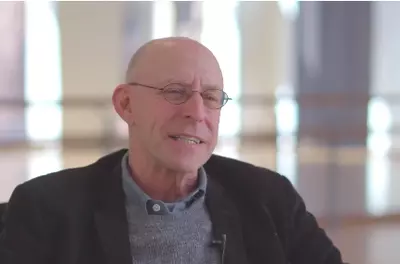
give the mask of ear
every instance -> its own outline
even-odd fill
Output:
[[[126,86],[122,84],[116,87],[113,93],[112,98],[113,105],[115,110],[118,114],[126,123],[130,124],[132,120],[131,121],[132,117],[131,99],[129,95],[129,91],[128,91]]]

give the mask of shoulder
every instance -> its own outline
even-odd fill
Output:
[[[307,209],[303,200],[289,180],[276,172],[244,162],[218,156],[213,156],[205,167],[211,172],[209,176],[219,181],[236,206],[248,228],[256,222],[252,221],[263,216],[273,221],[262,222],[267,224],[271,223],[287,256],[288,260],[298,263],[343,263],[340,252],[321,228],[320,228],[316,219]],[[262,229],[255,228],[255,233]]]
[[[16,193],[49,204],[50,207],[55,207],[65,203],[70,203],[76,200],[78,202],[90,198],[90,194],[94,191],[99,182],[106,176],[111,174],[113,169],[117,166],[126,150],[121,150],[100,158],[93,163],[86,166],[66,169],[39,176],[25,182],[17,186],[13,193],[12,198]]]
[[[205,165],[205,168],[209,176],[217,180],[235,200],[239,199],[243,202],[248,203],[256,203],[265,205],[274,213],[289,211],[298,203],[300,197],[290,181],[284,176],[272,170],[254,165],[250,163],[216,155],[213,155]]]
[[[284,176],[272,170],[254,165],[250,163],[217,155],[213,155],[204,166],[207,172],[211,177],[215,178],[226,186],[231,187],[237,186],[239,188],[250,191],[261,190],[264,194],[266,190],[276,190],[276,188],[283,188],[292,187],[290,181]]]

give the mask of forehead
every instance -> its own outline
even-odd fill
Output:
[[[146,55],[142,57],[135,72],[135,79],[142,81],[149,82],[154,84],[162,82],[174,82],[191,83],[198,79],[203,85],[209,85],[223,87],[223,77],[218,63],[213,54],[204,47],[193,45],[164,45],[164,46],[147,51]]]

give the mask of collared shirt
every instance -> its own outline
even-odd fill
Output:
[[[146,213],[159,215],[172,214],[183,211],[189,207],[195,202],[200,199],[204,197],[206,189],[207,183],[207,177],[204,168],[200,168],[198,172],[198,185],[196,189],[186,197],[173,203],[166,203],[162,201],[153,199],[148,196],[136,183],[133,179],[132,175],[132,171],[129,165],[128,152],[123,156],[121,165],[122,167],[122,179],[123,189],[125,193],[127,205],[135,205],[141,207]]]

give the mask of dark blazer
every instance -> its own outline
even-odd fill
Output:
[[[0,203],[0,234],[3,228],[3,222],[1,220],[3,216],[3,215],[5,212],[7,204],[5,203]]]
[[[130,250],[127,221],[124,204],[124,195],[121,184],[121,158],[127,150],[121,150],[104,157],[87,167],[69,169],[33,179],[18,186],[12,194],[6,214],[4,229],[0,237],[0,264],[132,264]],[[205,166],[209,179],[205,200],[213,225],[215,238],[219,239],[226,234],[225,257],[224,264],[342,264],[341,256],[338,250],[318,226],[313,216],[306,211],[303,201],[286,178],[274,172],[242,162],[213,155]]]

